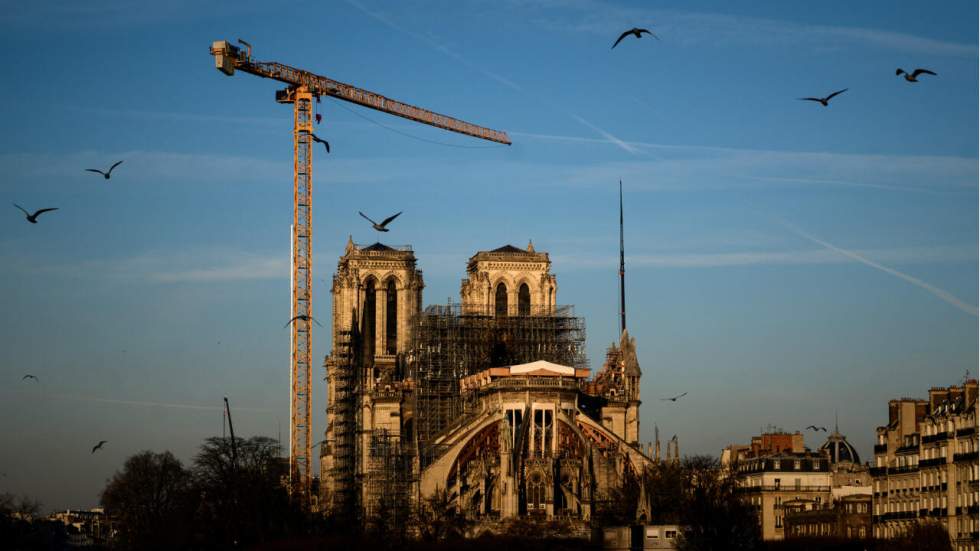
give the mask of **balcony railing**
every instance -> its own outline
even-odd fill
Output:
[[[904,511],[902,512],[895,512],[887,513],[878,517],[882,521],[897,520],[910,519],[914,519],[917,517],[917,513],[914,511]]]
[[[873,477],[881,476],[887,474],[887,467],[871,467],[869,470],[870,475]]]
[[[921,468],[931,467],[941,465],[946,463],[946,458],[942,457],[927,459],[920,459],[918,466]]]
[[[789,492],[830,492],[831,486],[815,485],[803,485],[797,486],[792,483],[787,485],[773,485],[745,486],[738,489],[743,493],[766,492],[780,491]]]
[[[933,435],[923,436],[921,440],[923,444],[941,441],[948,439],[949,435],[947,431],[944,431]]]
[[[554,389],[577,390],[580,385],[578,381],[569,378],[557,377],[510,377],[506,378],[502,378],[492,382],[487,388],[502,389],[513,389],[517,388],[521,389],[535,387],[545,387]]]
[[[897,467],[888,467],[888,475],[895,474],[900,474],[916,472],[919,470],[918,466],[901,466]]]
[[[964,452],[962,453],[957,453],[953,455],[954,462],[977,462],[978,456],[977,452]]]
[[[873,450],[875,455],[882,454],[883,454],[887,452],[887,444],[875,444]]]

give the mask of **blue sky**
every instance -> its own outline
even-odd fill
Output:
[[[427,305],[456,298],[467,258],[478,250],[528,242],[551,254],[561,303],[573,304],[586,321],[593,370],[616,335],[617,181],[622,177],[625,194],[629,327],[637,339],[643,372],[642,439],[678,433],[683,453],[716,453],[772,424],[790,430],[840,419],[841,429],[868,459],[874,427],[886,421],[888,399],[955,383],[978,365],[977,3],[826,2],[818,6],[782,2],[412,1],[294,2],[292,10],[256,2],[146,2],[105,1],[7,5],[0,16],[0,44],[9,54],[0,88],[0,203],[61,208],[30,226],[13,206],[0,220],[0,427],[0,490],[36,496],[48,509],[93,506],[105,481],[132,452],[169,449],[189,461],[203,438],[221,432],[221,396],[230,396],[238,433],[273,435],[288,422],[288,249],[291,215],[291,112],[273,101],[277,83],[242,73],[228,78],[215,70],[207,48],[214,39],[248,39],[257,59],[287,63],[436,111],[509,132],[514,146],[487,144],[325,98],[318,134],[330,140],[333,153],[314,158],[315,313],[322,322],[330,310],[328,282],[348,235],[365,244],[377,239],[357,210],[379,217],[404,209],[384,242],[413,245],[425,278]],[[894,76],[895,67],[927,67],[939,73],[913,86]],[[662,39],[629,39],[609,50],[620,31],[646,25]],[[320,383],[314,407],[317,435],[324,430],[325,387]],[[105,166],[125,158],[109,183],[82,169]],[[825,107],[795,99],[850,88]],[[330,350],[328,330],[315,333],[315,359]],[[673,405],[656,398],[686,391],[689,396]],[[110,442],[94,456],[89,448],[103,438]],[[20,381],[30,371],[41,382]]]

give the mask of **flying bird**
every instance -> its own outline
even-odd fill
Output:
[[[913,83],[918,82],[917,77],[921,74],[926,74],[930,75],[937,76],[937,74],[931,70],[920,68],[915,69],[911,74],[908,73],[899,67],[894,74],[899,75],[904,75],[904,79],[909,82]]]
[[[685,392],[681,394],[673,397],[665,398],[661,398],[662,401],[670,401],[675,402],[680,398],[684,397],[689,393]]]
[[[96,169],[84,169],[87,171],[102,174],[106,180],[110,179],[112,171],[119,165],[124,161],[120,160],[113,164],[106,172]]]
[[[35,212],[31,214],[26,210],[22,207],[16,204],[12,204],[24,213],[28,222],[35,224],[37,223],[37,217],[41,214],[45,212],[51,211],[58,210],[58,208],[48,208],[40,209]]]
[[[323,327],[316,319],[311,316],[305,315],[297,315],[288,321],[284,326],[284,328],[289,326],[292,322],[298,319],[306,321],[311,320],[319,326]]]
[[[804,428],[815,431],[822,431],[827,432],[827,431],[826,427],[820,426],[810,425]]]
[[[32,379],[36,382],[38,382],[38,378],[35,376],[31,374],[25,374],[22,378],[22,380]]]
[[[93,447],[91,453],[93,454],[98,450],[102,448],[105,443],[107,443],[107,441],[103,440],[101,440],[98,444]]]
[[[806,101],[812,101],[820,103],[824,107],[828,106],[828,102],[833,98],[838,95],[849,90],[846,88],[835,92],[823,98],[807,97],[798,99]]]
[[[649,34],[658,40],[660,39],[655,34],[650,31],[646,29],[638,28],[633,28],[624,32],[623,32],[615,42],[611,48],[614,49],[623,39],[629,35],[634,35],[637,39],[641,38],[643,33]]]
[[[360,216],[372,223],[372,227],[376,230],[380,232],[386,232],[390,231],[385,227],[402,213],[401,211],[396,214],[391,216],[387,218],[379,224],[374,221],[368,217],[363,213],[359,211]]]
[[[320,138],[311,132],[310,135],[314,141],[314,142],[323,144],[328,154],[330,153],[330,146],[328,141]]]

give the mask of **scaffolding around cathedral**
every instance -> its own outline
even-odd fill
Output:
[[[356,466],[358,462],[356,455],[357,419],[357,380],[359,371],[358,366],[358,336],[356,331],[343,330],[338,332],[332,359],[327,366],[328,372],[332,372],[333,398],[328,408],[334,422],[333,463],[328,475],[333,479],[333,488],[331,508],[341,514],[353,514],[357,509],[358,492],[354,484]]]
[[[378,524],[375,528],[382,533],[389,533],[400,530],[404,531],[410,519],[412,508],[412,495],[416,480],[414,476],[414,456],[409,446],[403,446],[400,437],[384,429],[377,429],[371,432],[367,461],[367,471],[363,476],[367,496],[372,496],[371,503],[365,503],[364,513],[367,520]]]
[[[488,315],[469,313],[481,311],[480,307],[450,303],[446,305],[429,306],[417,317],[411,351],[410,375],[416,382],[415,428],[420,465],[423,469],[443,452],[433,443],[438,435],[457,424],[466,421],[471,413],[460,391],[459,380],[489,367],[507,366],[542,360],[577,368],[588,368],[585,350],[585,324],[582,318],[576,317],[572,306],[553,306],[529,308],[516,315]]]

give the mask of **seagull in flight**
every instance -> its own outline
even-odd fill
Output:
[[[823,98],[807,97],[801,98],[797,98],[805,101],[812,101],[820,103],[824,107],[828,106],[828,102],[833,98],[838,95],[849,90],[846,88],[835,92]]]
[[[12,204],[24,213],[28,222],[35,224],[37,223],[37,217],[41,214],[45,212],[51,211],[58,210],[58,208],[44,208],[38,210],[32,214],[30,213],[22,207],[16,204]]]
[[[904,75],[904,79],[909,82],[913,83],[918,82],[917,77],[922,74],[926,74],[930,75],[937,76],[937,74],[931,70],[920,68],[915,69],[911,74],[908,73],[899,67],[894,74],[899,75]]]
[[[827,431],[826,427],[820,426],[810,425],[804,428],[815,431],[820,431],[827,432]]]
[[[288,321],[284,326],[284,328],[289,326],[292,322],[298,319],[306,321],[311,320],[319,326],[323,327],[316,319],[311,316],[305,315],[297,315]]]
[[[35,376],[31,374],[25,374],[22,378],[22,380],[32,379],[36,382],[38,382],[38,378]]]
[[[310,135],[314,141],[314,142],[323,144],[328,154],[330,153],[330,145],[328,141],[320,138],[311,132]]]
[[[93,454],[98,450],[102,448],[104,444],[108,442],[109,441],[101,440],[98,444],[93,447],[91,453]]]
[[[113,164],[106,172],[96,169],[84,169],[87,171],[102,174],[105,179],[108,180],[110,179],[112,171],[119,165],[124,161],[120,160]]]
[[[380,232],[386,232],[390,231],[385,227],[402,213],[401,211],[385,219],[380,224],[374,221],[367,216],[363,213],[359,211],[360,216],[372,223],[372,227],[376,230]]]
[[[641,38],[643,33],[649,34],[658,40],[660,39],[653,33],[647,29],[639,28],[633,28],[622,33],[610,49],[613,49],[626,37],[632,34],[638,39]]]
[[[681,394],[673,397],[665,398],[661,398],[662,401],[670,401],[675,402],[680,398],[685,397],[688,393],[689,392],[685,392]]]

